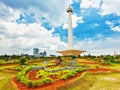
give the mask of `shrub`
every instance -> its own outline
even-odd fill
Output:
[[[24,82],[27,87],[32,87],[32,80],[28,80],[30,79],[27,80]]]
[[[25,76],[25,75],[31,68],[30,67],[26,67],[26,68],[22,70],[22,71],[17,74],[17,80],[20,81],[24,80],[24,79],[29,77]]]
[[[79,72],[84,71],[88,68],[78,68],[74,71]]]
[[[42,85],[44,84],[40,81],[42,80],[36,80],[32,81],[32,87],[37,87]]]
[[[23,56],[20,60],[20,65],[24,65],[25,64],[27,59],[24,57]]]
[[[78,68],[76,69],[71,71],[69,70],[64,70],[63,72],[67,73],[68,74],[63,74],[61,77],[61,79],[65,80],[74,76],[79,72],[86,70],[86,68]]]
[[[24,68],[24,66],[20,66],[22,65],[15,67],[14,66],[14,70],[19,71],[23,70]]]
[[[62,75],[61,78],[61,79],[66,80],[67,79],[66,75]]]
[[[76,75],[78,73],[75,71],[70,71],[69,73],[61,76],[61,79],[65,80],[72,77]]]
[[[47,72],[43,70],[39,70],[39,71],[36,76],[36,78],[41,77],[39,76],[44,77],[45,77],[49,76],[48,72]]]
[[[45,84],[52,83],[53,81],[54,80],[49,77],[44,77],[46,78],[42,78],[41,82]]]

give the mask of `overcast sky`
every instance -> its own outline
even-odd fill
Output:
[[[67,27],[68,29],[67,21],[68,19],[66,9],[70,4],[73,9],[72,17],[72,21],[74,40],[74,48],[77,49],[82,50],[86,50],[86,54],[100,55],[107,54],[113,54],[115,50],[117,52],[116,53],[120,54],[120,5],[120,0],[0,0],[0,54],[18,54],[25,53],[32,54],[33,52],[33,48],[39,48],[40,52],[45,51],[47,51],[47,53],[56,54],[56,51],[60,50],[64,50],[67,49],[67,32],[68,34]]]

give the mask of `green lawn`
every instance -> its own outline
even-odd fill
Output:
[[[1,73],[0,76],[0,90],[4,90],[4,88],[11,79],[12,77],[13,79],[14,75],[4,74]]]
[[[120,73],[115,73],[111,74],[102,74],[96,75],[98,74],[94,75],[93,75],[96,79],[95,84],[94,82],[93,86],[92,86],[87,90],[120,90]]]
[[[112,69],[120,70],[120,64],[114,64],[110,66],[108,67]]]
[[[95,79],[92,75],[84,73],[81,77],[76,78],[75,81],[74,81],[63,86],[57,88],[57,90],[88,90],[90,86],[94,84],[95,80]]]
[[[13,73],[7,72],[5,71],[7,67],[8,68],[13,68],[15,66],[0,66],[0,90],[17,90],[13,88],[15,86],[10,85],[9,88],[5,89],[6,87],[7,85],[8,87],[8,84],[11,80],[14,76],[15,78],[15,74]]]

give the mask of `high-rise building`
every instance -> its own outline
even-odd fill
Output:
[[[33,50],[33,54],[35,57],[39,57],[39,49],[38,48],[34,48]]]
[[[40,52],[39,55],[41,57],[43,57],[47,56],[47,52],[45,50],[44,52]]]
[[[47,56],[47,52],[45,50],[43,53],[43,56]]]

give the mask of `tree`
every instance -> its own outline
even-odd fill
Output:
[[[24,57],[23,56],[20,60],[20,65],[24,65],[26,63],[27,59]]]
[[[59,56],[58,55],[57,60],[61,60],[62,58],[63,57]]]

